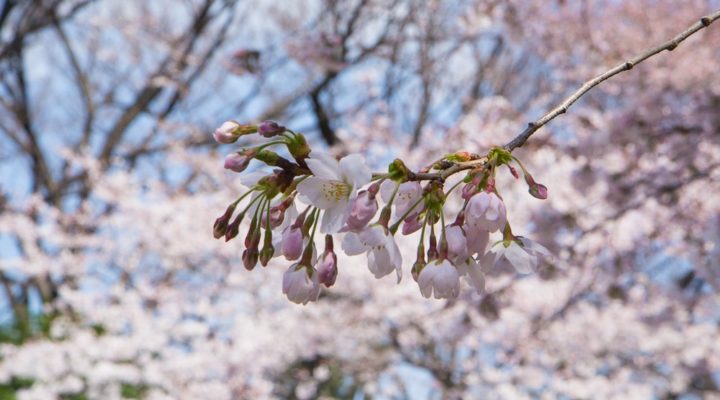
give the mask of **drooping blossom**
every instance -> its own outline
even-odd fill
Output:
[[[478,254],[482,256],[485,252],[489,241],[489,232],[485,230],[474,229],[465,224],[465,227],[467,249],[470,256],[471,255]]]
[[[327,287],[331,287],[335,282],[338,273],[337,266],[337,257],[335,253],[331,250],[323,253],[320,257],[317,263],[317,273],[319,282]]]
[[[482,192],[471,197],[467,205],[465,215],[465,223],[470,230],[494,232],[504,227],[506,222],[506,209],[504,203],[495,193]]]
[[[421,229],[423,225],[423,220],[421,217],[420,212],[413,212],[407,217],[403,220],[401,232],[404,235],[409,235]]]
[[[447,244],[448,258],[457,263],[465,261],[469,256],[466,238],[462,228],[458,225],[450,225],[445,228],[445,237]]]
[[[283,292],[289,300],[295,303],[304,305],[311,301],[316,301],[320,293],[320,288],[317,271],[313,271],[312,267],[300,265],[298,262],[289,267],[283,276],[282,289]]]
[[[350,203],[350,209],[348,218],[346,223],[349,230],[357,232],[363,230],[378,211],[378,204],[374,194],[369,191],[361,191]]]
[[[379,225],[373,225],[358,233],[350,232],[344,237],[342,244],[342,249],[346,254],[351,256],[360,254],[366,251],[368,260],[368,266],[370,270],[376,278],[381,278],[389,274],[395,269],[397,276],[397,281],[400,282],[402,275],[402,257],[393,236],[383,227]]]
[[[363,157],[357,154],[351,154],[338,161],[328,154],[313,151],[310,158],[305,161],[313,174],[301,182],[297,187],[298,193],[303,196],[307,203],[324,210],[320,225],[320,233],[335,233],[341,229],[348,217],[350,201],[354,199],[359,188],[368,183],[371,178],[371,172],[365,163]]]
[[[401,183],[393,200],[393,205],[395,208],[395,218],[396,220],[404,216],[409,210],[420,198],[423,192],[421,184],[416,181]],[[380,188],[381,197],[385,203],[389,202],[395,189],[396,183],[391,181],[384,181]],[[418,211],[420,206],[418,206],[414,211]]]
[[[486,267],[495,265],[503,259],[508,261],[519,273],[528,274],[534,272],[541,260],[552,258],[552,255],[547,248],[529,239],[522,237],[517,237],[513,240],[509,240],[507,247],[505,242],[501,242],[497,244],[486,254],[482,258],[480,262]]]
[[[446,259],[436,260],[427,264],[420,273],[418,279],[418,284],[422,295],[426,298],[430,298],[431,294],[435,299],[452,299],[457,297],[459,293],[459,275],[458,271],[452,263]]]
[[[461,276],[464,276],[469,285],[473,287],[478,294],[483,294],[485,287],[485,276],[481,268],[481,264],[474,259],[469,257],[464,262],[456,264],[457,269]]]
[[[282,234],[281,253],[288,260],[296,260],[302,255],[303,247],[303,235],[300,227],[292,226],[286,227]]]

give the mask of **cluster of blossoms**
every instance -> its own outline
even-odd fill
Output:
[[[225,160],[225,169],[243,173],[253,159],[275,168],[272,172],[261,169],[243,174],[242,183],[250,189],[230,204],[224,214],[214,222],[214,236],[229,241],[238,235],[241,223],[246,216],[251,218],[244,244],[243,263],[249,271],[259,263],[265,267],[273,257],[282,257],[293,263],[284,274],[282,289],[290,301],[305,304],[318,299],[322,285],[329,287],[334,284],[338,273],[335,236],[342,235],[341,249],[350,256],[366,253],[369,269],[377,279],[395,272],[400,283],[403,259],[395,240],[395,234],[409,235],[420,231],[416,259],[410,271],[424,297],[453,298],[458,297],[461,276],[478,292],[484,291],[485,271],[500,263],[509,263],[520,273],[531,273],[550,254],[544,247],[526,238],[514,235],[506,215],[506,208],[494,182],[498,168],[504,165],[517,180],[520,176],[513,164],[520,166],[531,195],[542,200],[548,196],[546,187],[536,182],[518,159],[501,147],[492,148],[485,156],[463,152],[449,154],[416,173],[410,171],[399,158],[391,162],[386,173],[372,173],[361,155],[351,154],[337,160],[329,154],[311,150],[304,136],[272,121],[266,121],[258,125],[244,125],[228,120],[214,132],[215,141],[224,144],[234,143],[242,136],[256,133],[270,140],[257,146],[229,154]],[[450,194],[459,187],[463,206],[450,223],[446,223],[445,206]],[[464,178],[445,190],[446,178],[464,172]],[[493,231],[502,234],[502,239],[489,245],[490,235]],[[316,243],[316,234],[325,236],[321,254]],[[267,149],[278,145],[287,157]]]

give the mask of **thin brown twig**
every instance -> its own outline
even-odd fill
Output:
[[[569,108],[573,104],[581,97],[594,87],[616,75],[631,69],[636,65],[655,55],[665,50],[670,51],[674,50],[680,43],[695,33],[709,26],[711,23],[720,18],[720,10],[703,17],[697,22],[671,39],[661,44],[646,50],[625,62],[619,64],[607,71],[587,81],[578,89],[568,97],[559,105],[536,121],[530,122],[523,132],[505,145],[502,147],[511,152],[515,149],[522,146],[529,138],[533,134],[540,128],[558,116],[565,113]]]
[[[619,64],[603,73],[598,75],[582,84],[582,86],[574,92],[561,103],[536,121],[528,123],[527,127],[516,137],[502,147],[510,152],[523,145],[535,132],[555,118],[562,114],[566,113],[571,106],[591,89],[614,76],[631,69],[645,60],[666,50],[671,52],[682,42],[695,33],[707,27],[712,23],[720,18],[720,10],[701,18],[694,24],[668,41],[648,49],[624,62]],[[410,180],[438,180],[442,181],[453,174],[476,167],[486,161],[482,159],[464,163],[455,164],[448,168],[438,172],[430,173],[419,173],[411,174]]]

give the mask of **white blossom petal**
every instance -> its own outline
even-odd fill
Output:
[[[505,248],[502,255],[508,260],[519,273],[527,274],[532,273],[537,263],[536,257],[532,256],[516,243],[517,242],[512,241],[509,247]]]
[[[339,161],[340,173],[344,181],[352,184],[355,189],[360,188],[369,182],[370,182],[372,174],[363,157],[358,154],[351,154],[344,157]]]
[[[327,209],[335,207],[340,202],[347,204],[350,189],[346,183],[340,181],[323,179],[312,176],[307,178],[298,184],[297,189],[298,193],[305,198],[303,200],[316,207],[323,209]]]
[[[339,202],[334,206],[325,210],[324,210],[320,224],[320,233],[336,233],[341,229],[347,219],[349,210],[349,202],[345,200],[340,202]]]
[[[335,158],[328,154],[320,152],[312,152],[310,158],[306,159],[306,163],[314,175],[319,178],[331,180],[342,180],[339,163],[335,159]]]
[[[358,255],[365,252],[369,250],[369,247],[364,244],[361,240],[358,233],[350,232],[345,235],[342,241],[341,246],[342,250],[348,255],[351,256]]]

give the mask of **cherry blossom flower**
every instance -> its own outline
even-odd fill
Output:
[[[301,229],[293,225],[286,228],[285,229],[282,234],[281,253],[287,260],[296,260],[302,255],[303,247],[303,235]]]
[[[470,255],[477,254],[484,255],[489,241],[489,232],[485,230],[474,229],[468,225],[464,225],[464,229],[466,234],[466,238],[467,248]]]
[[[529,239],[522,237],[516,237],[515,240],[510,240],[506,248],[504,241],[496,245],[486,254],[482,258],[480,262],[485,266],[495,265],[503,259],[507,260],[519,273],[526,274],[532,273],[537,267],[541,260],[552,258],[552,255],[547,248]]]
[[[419,212],[414,212],[404,219],[402,226],[401,233],[404,235],[409,235],[421,229],[423,225],[423,220]]]
[[[458,225],[450,225],[445,228],[445,236],[448,247],[448,257],[455,262],[461,262],[468,258],[469,256],[466,238],[462,228]]]
[[[327,287],[331,287],[335,282],[338,273],[337,266],[337,258],[336,254],[332,251],[327,251],[322,254],[317,264],[317,273],[319,282]]]
[[[370,181],[372,173],[365,163],[363,157],[357,154],[352,154],[342,158],[339,162],[330,155],[318,152],[312,152],[310,158],[305,161],[314,175],[307,178],[300,183],[297,188],[298,193],[303,196],[306,202],[324,211],[320,225],[320,232],[325,233],[334,233],[339,231],[348,217],[350,203],[356,196],[357,190]]]
[[[402,275],[402,257],[393,236],[383,227],[379,225],[373,225],[358,233],[350,232],[345,236],[342,242],[342,249],[348,255],[352,256],[367,252],[368,262],[368,267],[375,277],[379,279],[389,274],[395,269],[397,276],[397,281],[400,282]]]
[[[506,222],[506,211],[504,203],[495,193],[482,192],[471,197],[467,205],[465,216],[465,224],[472,230],[476,231],[481,230],[493,232],[503,228]]]
[[[446,259],[434,261],[425,266],[420,273],[418,279],[418,283],[421,293],[427,299],[432,295],[437,299],[452,299],[457,297],[459,293],[459,275],[458,271],[452,263]]]
[[[481,264],[472,258],[468,258],[462,263],[455,264],[461,276],[464,276],[469,285],[473,287],[478,294],[483,294],[485,287],[485,276],[481,268]]]
[[[369,191],[361,191],[351,202],[349,215],[346,223],[349,230],[357,232],[363,230],[378,211],[378,204],[374,194]]]
[[[316,301],[320,293],[320,289],[317,271],[313,271],[311,267],[301,265],[297,263],[289,267],[287,271],[283,274],[282,290],[289,300],[295,303],[304,305],[311,301]]]
[[[422,187],[420,183],[416,181],[401,183],[393,200],[393,205],[395,208],[395,218],[399,219],[419,200],[422,195]],[[380,188],[381,197],[385,203],[389,202],[395,187],[396,183],[391,181],[384,181]]]

